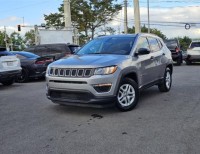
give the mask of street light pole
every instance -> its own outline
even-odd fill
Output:
[[[134,11],[135,25],[135,33],[140,33],[141,32],[140,19],[140,13],[139,4],[139,0],[134,0]]]
[[[127,19],[127,0],[124,0],[124,33],[127,34],[128,33],[128,29],[127,22],[128,24]]]
[[[6,50],[9,50],[8,38],[7,37],[6,26],[4,26],[4,32],[5,34],[4,39],[6,46]]]
[[[71,11],[70,4],[70,0],[64,0],[64,10],[65,24],[65,28],[71,28]]]
[[[149,8],[149,0],[147,0],[147,6],[148,10],[147,8],[148,12],[148,33],[150,33],[150,21]]]

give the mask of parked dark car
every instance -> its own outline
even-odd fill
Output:
[[[173,61],[174,61],[178,64],[176,65],[181,65],[183,61],[183,54],[180,48],[180,45],[178,39],[169,39],[164,41],[166,45],[171,52]]]
[[[75,51],[79,48],[81,47],[79,45],[69,44],[65,44],[59,43],[61,44],[44,44],[38,45],[31,47],[30,47],[24,50],[35,54],[36,54],[40,56],[54,56],[54,59],[57,60],[61,58],[69,55],[74,54]]]
[[[49,56],[41,57],[35,54],[29,52],[23,51],[13,51],[12,53],[14,54],[20,59],[21,63],[22,70],[21,74],[17,79],[18,82],[26,82],[31,78],[43,78],[45,77],[46,69],[48,65],[49,64],[53,61],[53,57],[51,56]]]

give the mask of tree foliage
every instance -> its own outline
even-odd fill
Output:
[[[150,33],[154,34],[160,37],[165,40],[166,39],[168,38],[159,30],[155,28],[151,29],[153,28],[150,28]],[[144,24],[141,28],[141,32],[146,33],[148,32],[148,29]],[[135,27],[131,27],[133,28],[128,28],[128,33],[135,33]]]
[[[116,0],[71,0],[71,11],[72,25],[77,28],[80,32],[84,33],[83,35],[87,38],[93,38],[95,33],[95,30],[113,20],[114,16],[121,10],[122,6],[116,3]],[[64,18],[63,12],[64,12],[63,4],[61,4],[60,8],[58,8],[59,13],[56,13],[48,15],[44,15],[45,20],[48,26],[64,26],[64,22],[63,18]]]
[[[1,47],[5,47],[6,46],[4,38],[5,38],[5,32],[1,32],[0,30],[0,45]]]
[[[13,49],[13,50],[17,51],[22,50],[25,48],[24,41],[24,40],[20,35],[20,34],[16,32],[12,32],[14,33],[11,33],[10,37],[10,41],[9,41],[11,45],[12,43]]]
[[[25,44],[29,46],[33,46],[35,43],[35,31],[33,30],[31,30],[25,33],[25,39],[24,37]]]
[[[178,37],[177,39],[178,39],[182,50],[186,51],[188,48],[192,40],[192,39],[186,36],[182,37]]]

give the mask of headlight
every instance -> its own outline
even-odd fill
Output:
[[[117,70],[117,66],[109,66],[111,67],[97,68],[95,70],[94,75],[105,75],[112,74]]]
[[[50,73],[50,67],[48,66],[46,70],[46,75],[49,75]]]

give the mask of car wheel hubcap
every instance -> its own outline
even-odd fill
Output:
[[[125,107],[130,105],[134,102],[135,98],[135,90],[132,85],[128,84],[125,84],[121,85],[121,86],[119,90],[117,98],[119,103],[120,103],[121,106]]]
[[[166,86],[168,89],[169,89],[171,85],[171,75],[169,71],[168,73],[167,71],[165,80]]]

